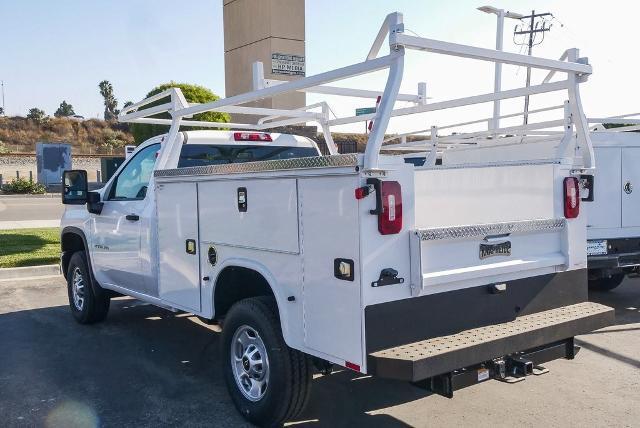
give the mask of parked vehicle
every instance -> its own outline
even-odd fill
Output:
[[[454,390],[493,378],[511,382],[547,372],[540,364],[558,358],[573,358],[576,351],[572,337],[612,323],[613,309],[587,300],[585,235],[587,218],[580,211],[578,179],[593,168],[592,150],[579,95],[579,85],[592,70],[573,48],[562,62],[437,41],[404,34],[401,13],[388,15],[365,62],[285,83],[264,79],[260,64],[254,64],[255,91],[204,104],[188,104],[179,89],[171,89],[122,110],[121,121],[172,125],[168,134],[143,143],[100,192],[86,192],[86,175],[81,171],[65,172],[63,202],[68,205],[62,220],[62,267],[67,277],[71,311],[80,323],[100,322],[107,315],[110,289],[174,311],[185,311],[213,321],[224,321],[220,339],[224,374],[233,401],[244,418],[261,425],[275,425],[296,417],[308,401],[313,366],[326,370],[333,364],[361,373],[408,381],[451,398]],[[484,146],[471,153],[452,148],[436,167],[434,155],[421,168],[404,162],[403,157],[379,155],[390,118],[560,90],[568,94],[561,119],[530,124],[519,131],[527,139],[522,145]],[[422,84],[416,94],[400,94],[405,51],[424,51],[551,70],[567,75],[565,80],[500,92],[427,104]],[[245,103],[295,90],[381,99],[375,114],[330,119],[326,102],[294,110],[247,107]],[[337,154],[329,127],[373,119],[365,154]],[[265,157],[253,153],[245,164],[234,162],[245,157],[203,148],[214,146],[207,135],[180,131],[181,125],[245,128],[214,135],[241,154],[248,143],[270,151]],[[312,121],[319,122],[331,155],[318,157],[313,143],[303,138],[266,132],[271,128]],[[390,70],[384,92],[329,86],[325,84],[384,69]],[[263,116],[257,123],[227,125],[185,120],[207,110]],[[377,55],[388,34],[390,54]],[[542,143],[539,135],[559,125],[565,132],[550,131]],[[533,146],[547,157],[529,157]],[[506,128],[491,131],[494,136],[512,133]],[[156,119],[158,113],[169,113],[173,119]],[[412,103],[398,108],[396,101]]]
[[[593,127],[591,135],[597,162],[593,200],[585,205],[588,214],[587,245],[589,276],[589,288],[600,291],[609,291],[619,286],[627,275],[637,274],[640,266],[640,191],[634,186],[640,182],[640,136],[638,132],[638,119],[618,117],[619,118],[591,119],[592,122],[604,122],[630,125],[608,129],[600,124]]]

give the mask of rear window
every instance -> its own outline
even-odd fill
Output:
[[[311,157],[318,156],[317,150],[312,147],[293,147],[271,146],[249,146],[215,145],[189,144],[182,146],[178,167],[188,167],[260,161],[278,159],[287,159],[303,157]]]

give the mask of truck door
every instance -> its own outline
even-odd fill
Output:
[[[640,148],[622,148],[622,180],[621,184],[622,206],[622,227],[635,227],[640,226]]]
[[[91,249],[94,272],[99,283],[112,284],[145,294],[149,294],[147,278],[150,272],[144,272],[140,253],[142,228],[149,225],[149,217],[154,210],[149,209],[151,203],[147,191],[160,144],[153,144],[143,149],[131,158],[115,179],[108,192],[103,197],[104,206],[100,215],[93,215],[93,227]]]

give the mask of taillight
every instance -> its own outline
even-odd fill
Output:
[[[360,366],[357,364],[347,361],[345,361],[345,367],[354,371],[359,372],[360,372]]]
[[[271,142],[272,140],[271,136],[267,133],[245,132],[234,132],[234,141],[258,141]]]
[[[396,181],[380,181],[380,187],[381,209],[378,213],[378,228],[380,233],[384,235],[391,234],[398,234],[402,228],[402,206],[401,185]]]
[[[579,180],[575,177],[566,177],[564,180],[564,216],[569,219],[578,217],[579,213],[580,204],[579,185]]]

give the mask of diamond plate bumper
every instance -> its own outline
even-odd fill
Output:
[[[378,351],[370,354],[368,358],[368,373],[381,377],[410,381],[418,381],[504,356],[580,335],[613,324],[614,320],[614,310],[607,306],[591,302],[585,302],[523,316],[510,322],[467,330],[456,334],[434,338]]]

